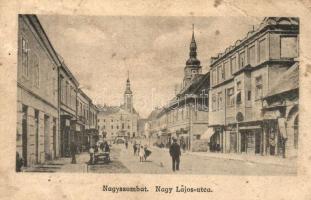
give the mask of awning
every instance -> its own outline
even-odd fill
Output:
[[[263,120],[273,120],[273,119],[275,120],[281,115],[279,110],[275,110],[273,111],[268,111],[264,113]]]
[[[200,139],[210,139],[210,138],[214,133],[214,129],[212,128],[207,128],[207,130],[201,135]]]
[[[278,118],[278,124],[280,135],[283,136],[281,137],[285,139],[287,138],[286,123],[284,118]]]

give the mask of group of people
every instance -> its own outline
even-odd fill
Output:
[[[94,164],[95,158],[95,153],[110,153],[110,147],[108,143],[106,142],[108,141],[103,141],[105,142],[99,142],[95,145],[90,147],[89,151],[90,157],[89,163],[92,164]]]
[[[139,161],[142,162],[146,161],[148,156],[150,156],[151,152],[147,147],[147,145],[143,146],[142,144],[138,143],[137,144],[135,140],[133,143],[133,146],[134,156],[138,155],[139,157]]]

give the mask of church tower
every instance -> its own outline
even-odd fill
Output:
[[[200,66],[200,62],[197,58],[197,54],[196,49],[197,51],[197,46],[194,35],[194,26],[193,24],[192,40],[191,38],[190,49],[189,58],[186,62],[186,67],[185,65],[184,72],[183,87],[187,86],[197,74],[201,74],[202,72],[202,67]]]
[[[126,83],[126,88],[124,94],[124,104],[125,110],[129,111],[131,114],[133,111],[133,96],[130,86],[129,71],[128,73],[128,77]]]

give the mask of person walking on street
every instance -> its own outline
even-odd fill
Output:
[[[89,164],[94,164],[94,149],[92,145],[91,148],[89,150],[90,157]]]
[[[136,142],[134,142],[133,147],[134,152],[134,156],[135,156],[137,151],[137,147]]]
[[[177,170],[177,171],[179,170],[180,156],[181,155],[180,146],[177,142],[177,139],[173,138],[173,143],[170,147],[170,148],[169,152],[171,157],[172,157],[172,169],[173,171]]]
[[[70,149],[70,151],[72,159],[71,163],[74,164],[76,164],[76,159],[75,155],[76,153],[76,144],[73,142],[71,142]]]
[[[141,144],[139,154],[140,162],[143,162],[144,161],[145,153],[143,152],[145,152],[142,145]]]
[[[126,149],[128,149],[128,141],[126,139],[125,144]]]

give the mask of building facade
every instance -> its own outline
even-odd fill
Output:
[[[59,101],[60,107],[59,111],[60,119],[60,132],[61,156],[70,156],[70,144],[78,140],[78,135],[77,135],[79,127],[77,125],[77,112],[76,107],[77,95],[79,84],[65,63],[63,59],[59,56],[61,60],[61,66],[59,70]]]
[[[208,107],[208,103],[209,77],[210,79],[209,73],[202,74],[202,69],[200,62],[197,58],[197,51],[196,53],[197,46],[193,32],[190,47],[189,59],[186,61],[186,65],[184,69],[183,87],[181,89],[176,95],[167,105],[160,109],[155,109],[150,115],[148,119],[148,126],[146,127],[149,137],[153,139],[153,143],[161,147],[169,147],[172,142],[173,137],[177,138],[177,139],[184,149],[192,151],[206,151],[208,145],[206,140],[202,137],[208,129],[209,122]]]
[[[18,15],[18,53],[17,76],[17,127],[16,150],[24,161],[24,166],[31,166],[37,164],[43,163],[47,160],[53,159],[59,156],[60,151],[59,134],[58,95],[58,68],[60,65],[57,55],[43,29],[39,21],[35,15]]]
[[[139,137],[138,132],[138,125],[139,115],[133,106],[133,94],[130,87],[130,82],[129,77],[126,82],[126,88],[124,94],[124,104],[120,106],[98,106],[98,115],[97,119],[98,123],[99,131],[102,137],[112,141],[117,137],[135,138]]]
[[[17,76],[17,122],[16,151],[23,160],[24,167],[30,167],[63,156],[70,156],[70,143],[74,142],[77,146],[78,153],[82,148],[82,137],[85,130],[89,130],[93,137],[98,134],[96,121],[97,117],[97,109],[93,104],[91,99],[81,92],[78,82],[69,69],[61,56],[56,53],[40,23],[39,19],[34,15],[19,15],[18,20],[18,53]],[[81,97],[84,101],[84,113],[85,120],[80,123],[82,114],[79,108]]]
[[[238,41],[216,57],[212,57],[210,68],[211,77],[210,102],[210,127],[212,127],[214,132],[210,139],[211,146],[213,151],[228,153],[240,153],[268,155],[281,155],[285,145],[279,145],[280,150],[272,151],[268,151],[268,142],[272,137],[264,126],[265,118],[263,110],[264,98],[271,92],[273,84],[278,77],[294,65],[298,56],[298,48],[299,22],[297,18],[276,18],[270,17],[264,19],[257,29],[250,30],[244,39]],[[276,137],[284,139],[281,127],[275,129]]]

